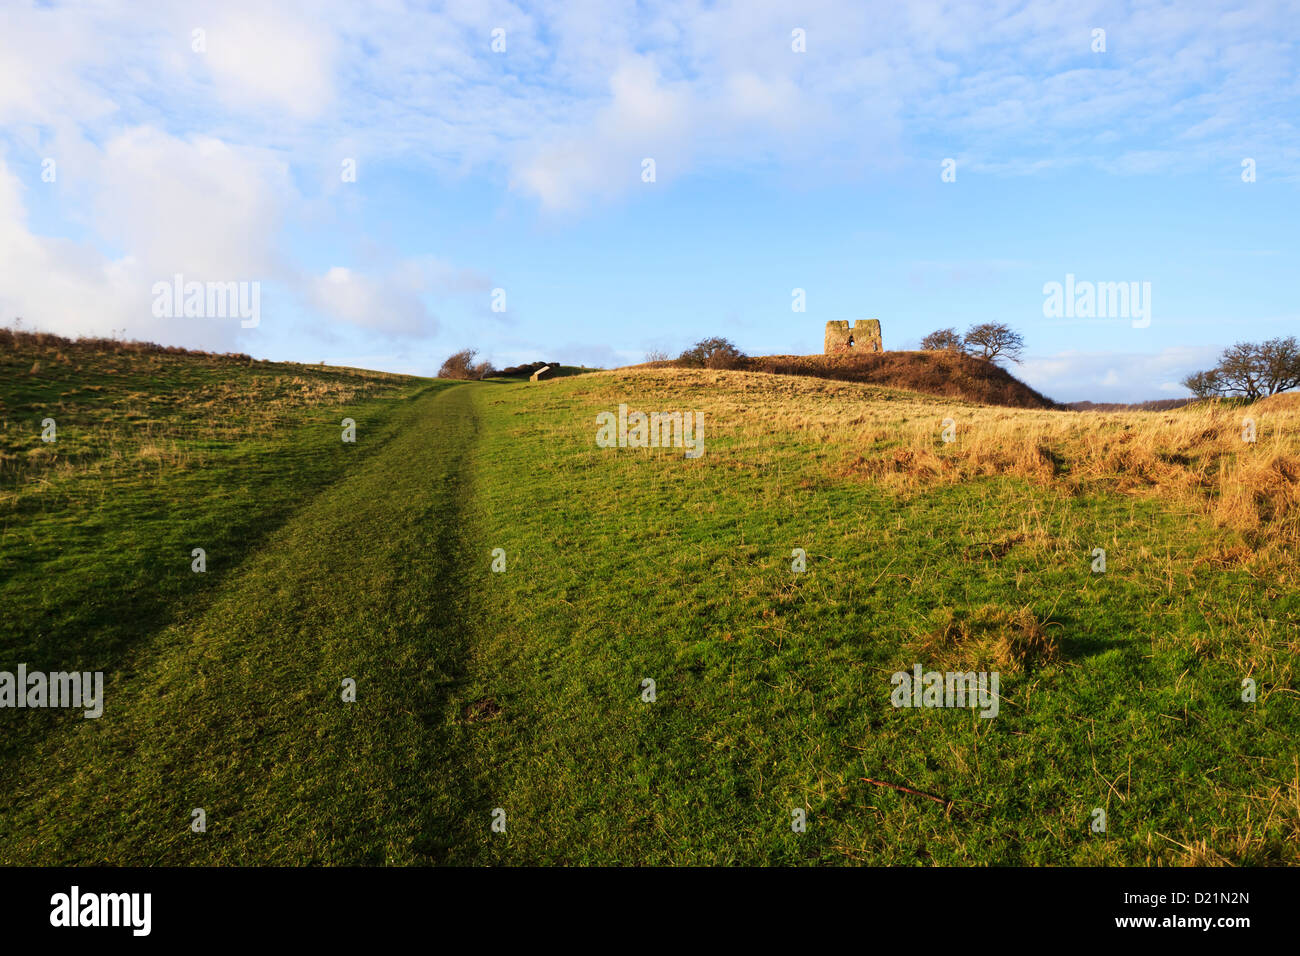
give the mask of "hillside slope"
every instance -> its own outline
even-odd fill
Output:
[[[0,709],[0,863],[311,863],[1044,864],[1295,863],[1300,857],[1300,787],[1295,778],[1300,615],[1295,556],[1300,539],[1300,410],[1258,413],[1258,442],[1242,443],[1240,411],[1229,406],[1115,414],[997,407],[829,378],[730,371],[623,369],[532,384],[454,383],[255,363],[127,351],[63,362],[0,379],[8,470],[0,499],[0,668],[103,669],[104,716],[89,720],[66,710]],[[999,713],[896,707],[891,676],[915,668],[999,673]],[[687,459],[679,448],[598,447],[597,416],[619,409],[702,413],[702,456]],[[57,453],[33,439],[51,402],[60,421]],[[942,803],[873,785],[868,778],[940,796]],[[357,443],[340,442],[341,418],[356,419]],[[1088,827],[1097,807],[1110,815],[1103,837]],[[207,832],[190,831],[191,811],[208,810]],[[207,572],[191,571],[194,546],[207,549]],[[340,699],[343,679],[357,680],[356,703]],[[1258,682],[1258,699],[1242,702],[1243,677]]]

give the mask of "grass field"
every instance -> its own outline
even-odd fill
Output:
[[[1300,619],[1295,552],[1300,539],[1300,411],[1289,401],[1123,414],[996,408],[857,383],[755,373],[636,369],[533,383],[454,383],[329,368],[117,350],[54,357],[22,343],[1,354],[0,669],[104,670],[104,716],[50,710],[0,709],[0,863],[371,864],[475,863],[1295,864],[1300,848],[1300,708],[1295,685]],[[926,668],[998,671],[1000,713],[891,706],[891,673]],[[706,453],[596,446],[596,416],[623,403],[638,411],[702,411]],[[342,418],[356,420],[356,443],[340,441]],[[40,441],[44,418],[56,419],[57,442]],[[207,832],[191,831],[193,809],[206,810]],[[202,547],[208,570],[193,573],[191,549]],[[1241,441],[1243,417],[1255,420],[1257,441]],[[1257,682],[1257,700],[1242,701],[1244,678]]]

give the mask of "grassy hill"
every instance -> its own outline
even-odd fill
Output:
[[[1297,549],[1300,539],[1300,408],[1258,405],[1256,443],[1240,440],[1242,409],[1209,404],[1163,412],[1087,413],[991,406],[827,377],[633,368],[536,383],[444,382],[349,370],[109,347],[77,351],[24,337],[0,342],[0,669],[104,669],[107,701],[98,721],[67,712],[0,709],[0,863],[126,863],[1296,863],[1300,837]],[[1000,671],[1000,714],[891,706],[891,673],[923,666]],[[703,412],[705,454],[690,460],[677,449],[597,448],[596,416],[623,403],[633,410]],[[58,421],[58,442],[39,441],[44,417]],[[190,831],[192,809],[207,810],[207,833]],[[192,548],[206,548],[207,572],[191,571]],[[340,441],[342,418],[356,420],[356,443]],[[1242,679],[1258,683],[1258,700],[1242,702]],[[806,812],[807,832],[792,832],[792,810]],[[341,700],[344,679],[356,680],[356,703]],[[1106,572],[1092,571],[1095,548],[1106,549]],[[1097,808],[1108,815],[1104,834],[1090,829]],[[806,571],[792,570],[793,549],[806,551]]]

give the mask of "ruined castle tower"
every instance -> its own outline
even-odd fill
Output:
[[[883,346],[880,323],[877,319],[855,320],[851,330],[848,321],[828,321],[825,330],[825,353],[830,354],[847,350],[870,352],[883,352]]]

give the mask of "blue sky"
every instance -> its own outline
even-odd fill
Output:
[[[0,14],[0,321],[70,334],[123,334],[167,343],[430,374],[451,350],[472,345],[499,366],[538,359],[612,366],[723,334],[751,354],[819,352],[827,319],[880,318],[887,348],[912,348],[933,328],[1002,320],[1024,333],[1024,379],[1059,400],[1125,401],[1186,395],[1176,382],[1233,342],[1297,333],[1300,9],[1296,3],[947,3],[380,4],[368,12],[345,4],[216,4],[6,4]],[[187,280],[259,283],[262,300],[256,329],[227,318],[157,318],[150,309],[153,284],[181,272]],[[1045,318],[1045,283],[1077,281],[1150,283],[1150,325],[1136,328],[1129,318]],[[792,311],[793,290],[804,289],[806,312]],[[643,181],[644,159],[655,159],[654,182]],[[1243,160],[1253,160],[1256,181],[1243,182]],[[496,290],[505,290],[505,312],[490,308]]]

